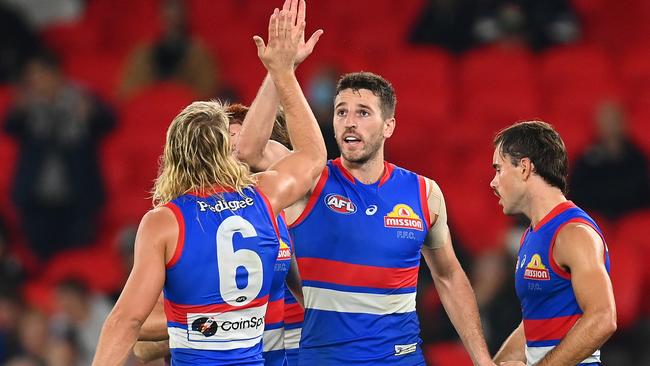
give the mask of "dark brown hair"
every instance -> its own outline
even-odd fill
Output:
[[[565,146],[558,132],[548,123],[538,120],[518,122],[498,132],[494,139],[494,145],[498,148],[501,155],[510,157],[512,164],[517,167],[521,158],[529,158],[534,166],[534,172],[540,176],[549,184],[560,189],[563,193],[567,193],[568,160]]]
[[[340,92],[346,89],[352,89],[353,91],[357,91],[361,89],[365,89],[370,91],[380,99],[380,106],[383,118],[385,119],[394,117],[397,100],[394,89],[390,82],[376,74],[368,72],[357,72],[343,75],[339,80],[336,89],[336,95],[340,94]]]

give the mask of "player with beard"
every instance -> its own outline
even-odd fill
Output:
[[[484,342],[474,295],[468,281],[455,256],[447,223],[445,203],[441,190],[434,181],[384,161],[384,142],[393,132],[397,123],[394,116],[396,100],[393,88],[388,81],[373,73],[362,72],[344,75],[338,82],[333,121],[336,139],[342,153],[341,157],[329,162],[307,197],[286,210],[302,280],[305,310],[298,365],[372,365],[377,364],[408,365],[425,364],[420,345],[419,326],[415,308],[415,296],[420,256],[424,257],[429,267],[442,302],[475,364],[480,365],[493,365]],[[273,161],[263,157],[264,143],[257,143],[257,150],[241,139],[238,144],[238,156],[243,162]],[[261,124],[269,119],[252,115],[250,129],[268,132]],[[255,102],[268,105],[262,98],[265,94],[264,84]]]

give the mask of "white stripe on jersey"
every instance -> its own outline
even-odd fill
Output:
[[[526,346],[525,352],[528,366],[534,365],[541,361],[546,354],[552,350],[556,346],[538,347],[530,347]],[[596,350],[593,354],[580,363],[595,363],[600,362],[600,350]]]
[[[185,329],[174,327],[168,327],[169,341],[169,348],[176,348],[192,349],[203,350],[228,350],[253,347],[262,341],[262,337],[261,335],[253,339],[245,340],[237,340],[226,342],[192,341],[188,340],[188,333]]]
[[[278,328],[280,329],[265,330],[263,336],[263,351],[266,352],[284,349],[284,328]]]
[[[396,294],[390,295],[352,292],[332,290],[306,286],[303,290],[305,301],[305,308],[310,309],[351,313],[360,313],[378,315],[384,315],[398,313],[405,313],[415,311],[415,303],[416,293]]]
[[[285,331],[285,335],[284,340],[286,350],[287,349],[298,349],[301,335],[301,329],[303,328],[297,328],[295,329],[286,329]]]

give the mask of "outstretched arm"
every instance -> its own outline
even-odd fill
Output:
[[[475,365],[494,365],[489,354],[484,338],[478,312],[478,308],[474,293],[466,276],[458,261],[454,252],[446,220],[446,209],[443,195],[438,186],[432,181],[425,179],[427,187],[427,195],[430,217],[434,218],[422,250],[422,254],[431,272],[439,296],[444,307]]]
[[[580,318],[559,344],[544,357],[537,365],[541,366],[573,364],[578,364],[594,353],[616,331],[616,311],[611,281],[607,273],[604,262],[604,253],[605,247],[601,238],[594,229],[584,224],[570,223],[560,230],[556,240],[552,255],[557,263],[570,272],[572,286],[578,303],[583,312]]]
[[[164,310],[164,298],[162,293],[161,293],[153,309],[141,327],[139,333],[138,340],[143,341],[160,341],[168,339],[167,324],[167,319]]]
[[[295,24],[296,15],[284,10],[280,12],[276,8],[269,22],[269,38],[267,46],[259,36],[254,37],[258,50],[258,55],[269,72],[278,91],[285,113],[288,133],[294,146],[294,152],[286,156],[265,172],[258,175],[258,186],[268,197],[275,214],[296,202],[306,194],[325,166],[326,154],[325,145],[319,127],[296,79],[293,67],[297,49],[305,23]]]
[[[120,365],[124,363],[133,345],[137,340],[140,327],[152,310],[162,290],[165,277],[166,249],[167,244],[175,241],[178,235],[178,226],[172,212],[168,208],[162,207],[148,212],[142,220],[136,237],[134,267],[116,304],[106,320],[103,326],[97,349],[93,362],[93,366],[111,366]]]
[[[261,86],[255,99],[252,103],[242,125],[237,144],[234,149],[237,158],[250,166],[253,171],[265,171],[272,165],[290,152],[283,145],[269,141],[280,102],[280,97],[271,76],[267,74]],[[304,31],[295,36],[300,36],[294,67],[296,67],[310,55],[323,32],[322,30],[316,30],[306,43],[304,39]],[[286,0],[282,9],[295,14],[297,18],[292,21],[300,24],[306,20],[306,5],[304,0]]]

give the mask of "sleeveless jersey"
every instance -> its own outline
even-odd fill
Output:
[[[305,313],[299,355],[299,365],[409,365],[424,364],[420,344],[418,319],[415,310],[416,288],[421,248],[430,225],[424,178],[385,162],[385,173],[377,183],[366,185],[355,179],[342,165],[339,158],[328,163],[303,213],[290,228],[294,240],[305,300]]]
[[[280,247],[275,267],[274,275],[271,287],[270,297],[266,315],[263,342],[263,355],[266,366],[281,366],[286,365],[284,317],[285,319],[285,281],[290,267],[292,247],[289,233],[283,214],[277,217],[280,236]]]
[[[294,366],[298,365],[299,344],[300,341],[302,325],[304,317],[304,311],[302,307],[296,300],[288,288],[285,291],[285,315],[284,319],[285,335],[285,341],[284,339],[287,360],[289,366]]]
[[[558,265],[552,257],[553,247],[558,233],[565,224],[578,222],[586,224],[596,230],[602,239],[602,233],[596,223],[586,213],[571,202],[567,201],[557,206],[533,228],[529,228],[522,237],[515,274],[516,291],[521,303],[526,343],[526,354],[528,365],[536,364],[559,343],[582,315],[571,284],[571,275]],[[598,350],[578,365],[600,365],[600,350]],[[609,256],[605,245],[605,265],[608,272],[610,267]]]
[[[223,191],[211,196],[187,194],[173,200],[167,205],[175,214],[179,227],[179,235],[176,251],[167,265],[164,288],[165,308],[173,366],[196,365],[263,365],[262,350],[262,339],[265,315],[279,247],[277,222],[272,216],[268,202],[259,189],[246,188],[243,195],[235,192]]]

